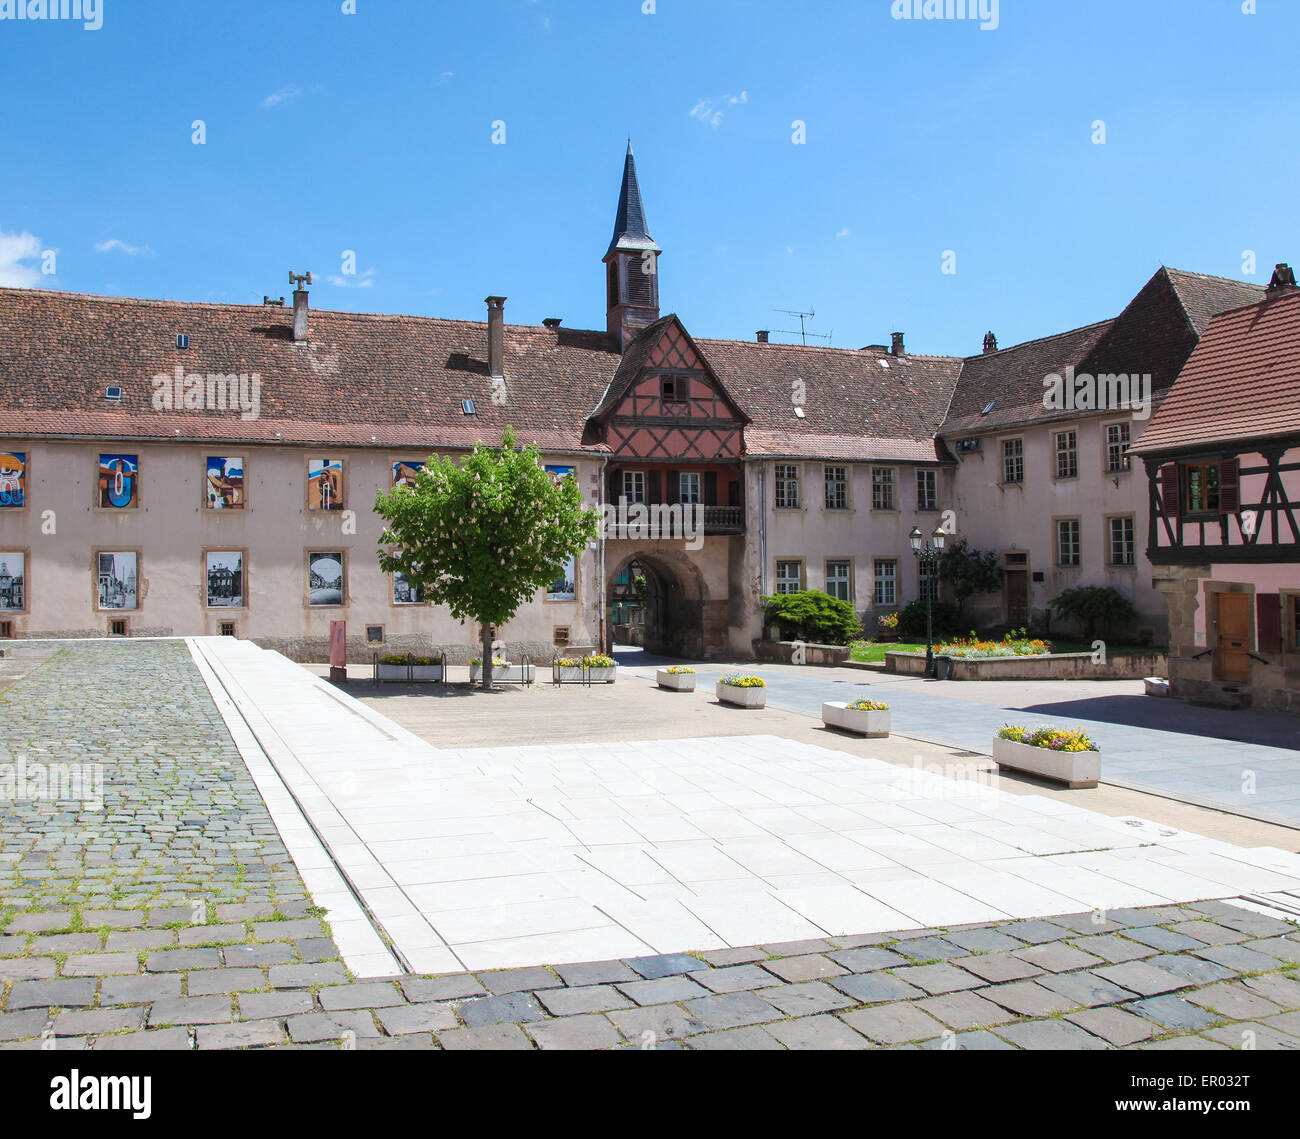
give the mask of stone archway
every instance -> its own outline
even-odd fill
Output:
[[[670,553],[637,551],[618,560],[607,581],[608,625],[611,641],[638,644],[650,653],[700,660],[704,654],[704,621],[705,591],[699,570],[688,558]]]

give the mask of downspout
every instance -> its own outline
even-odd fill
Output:
[[[760,553],[760,597],[769,594],[766,586],[767,580],[766,537],[765,527],[766,517],[765,478],[767,464],[765,460],[760,460],[758,464],[759,484],[759,531]]]
[[[597,594],[599,607],[598,622],[600,650],[604,654],[614,647],[607,641],[607,607],[606,596],[604,512],[607,471],[609,456],[605,455],[602,459],[598,490],[598,505],[601,515],[601,524],[598,542],[597,563],[598,567],[599,583]]]

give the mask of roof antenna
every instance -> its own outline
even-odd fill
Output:
[[[802,345],[807,347],[807,337],[812,335],[814,338],[827,340],[828,344],[833,341],[833,331],[829,334],[807,333],[805,325],[805,318],[814,318],[816,314],[812,311],[783,310],[778,308],[772,310],[799,317],[801,328],[797,334],[792,330],[771,330],[781,334],[792,335],[800,335]]]

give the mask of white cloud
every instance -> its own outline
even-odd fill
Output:
[[[21,263],[40,257],[43,247],[37,237],[27,232],[15,234],[0,230],[0,287],[34,288],[40,286],[42,275],[39,268]]]
[[[153,251],[149,245],[135,246],[115,238],[96,243],[94,247],[97,252],[106,253],[115,251],[124,253],[129,256],[152,255]]]
[[[793,254],[794,251],[792,246],[786,245],[786,250],[787,254]]]
[[[852,232],[849,227],[844,227],[835,234],[836,239],[842,239],[848,237]]]
[[[372,288],[374,284],[374,278],[375,270],[369,269],[359,275],[339,275],[335,274],[329,275],[327,279],[331,285],[341,288]]]
[[[301,88],[292,84],[284,87],[264,98],[261,105],[264,109],[268,109],[301,96],[302,92]]]
[[[454,72],[449,70],[441,73],[440,78],[440,82],[444,84],[451,81],[454,76]]]
[[[717,130],[722,124],[726,113],[719,105],[732,106],[745,104],[749,102],[747,91],[743,91],[738,95],[724,95],[718,99],[708,98],[702,99],[690,110],[689,115]]]

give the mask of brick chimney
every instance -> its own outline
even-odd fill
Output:
[[[1298,288],[1294,272],[1288,264],[1281,263],[1276,265],[1267,290],[1268,294],[1275,294],[1294,291]]]
[[[997,338],[991,330],[986,333],[983,343],[983,352],[986,354],[998,352]]]
[[[894,332],[890,334],[892,339],[890,354],[896,357],[905,355],[904,340],[904,332]]]
[[[308,294],[306,286],[312,285],[312,274],[308,272],[300,275],[289,271],[290,283],[295,285],[295,290],[293,294],[294,305],[293,332],[295,342],[305,342],[308,338]]]
[[[488,307],[488,353],[489,375],[493,378],[504,378],[504,304],[507,298],[496,296],[490,296],[485,300]]]
[[[758,343],[765,344],[769,343],[770,330],[760,330],[756,332],[757,341]]]

